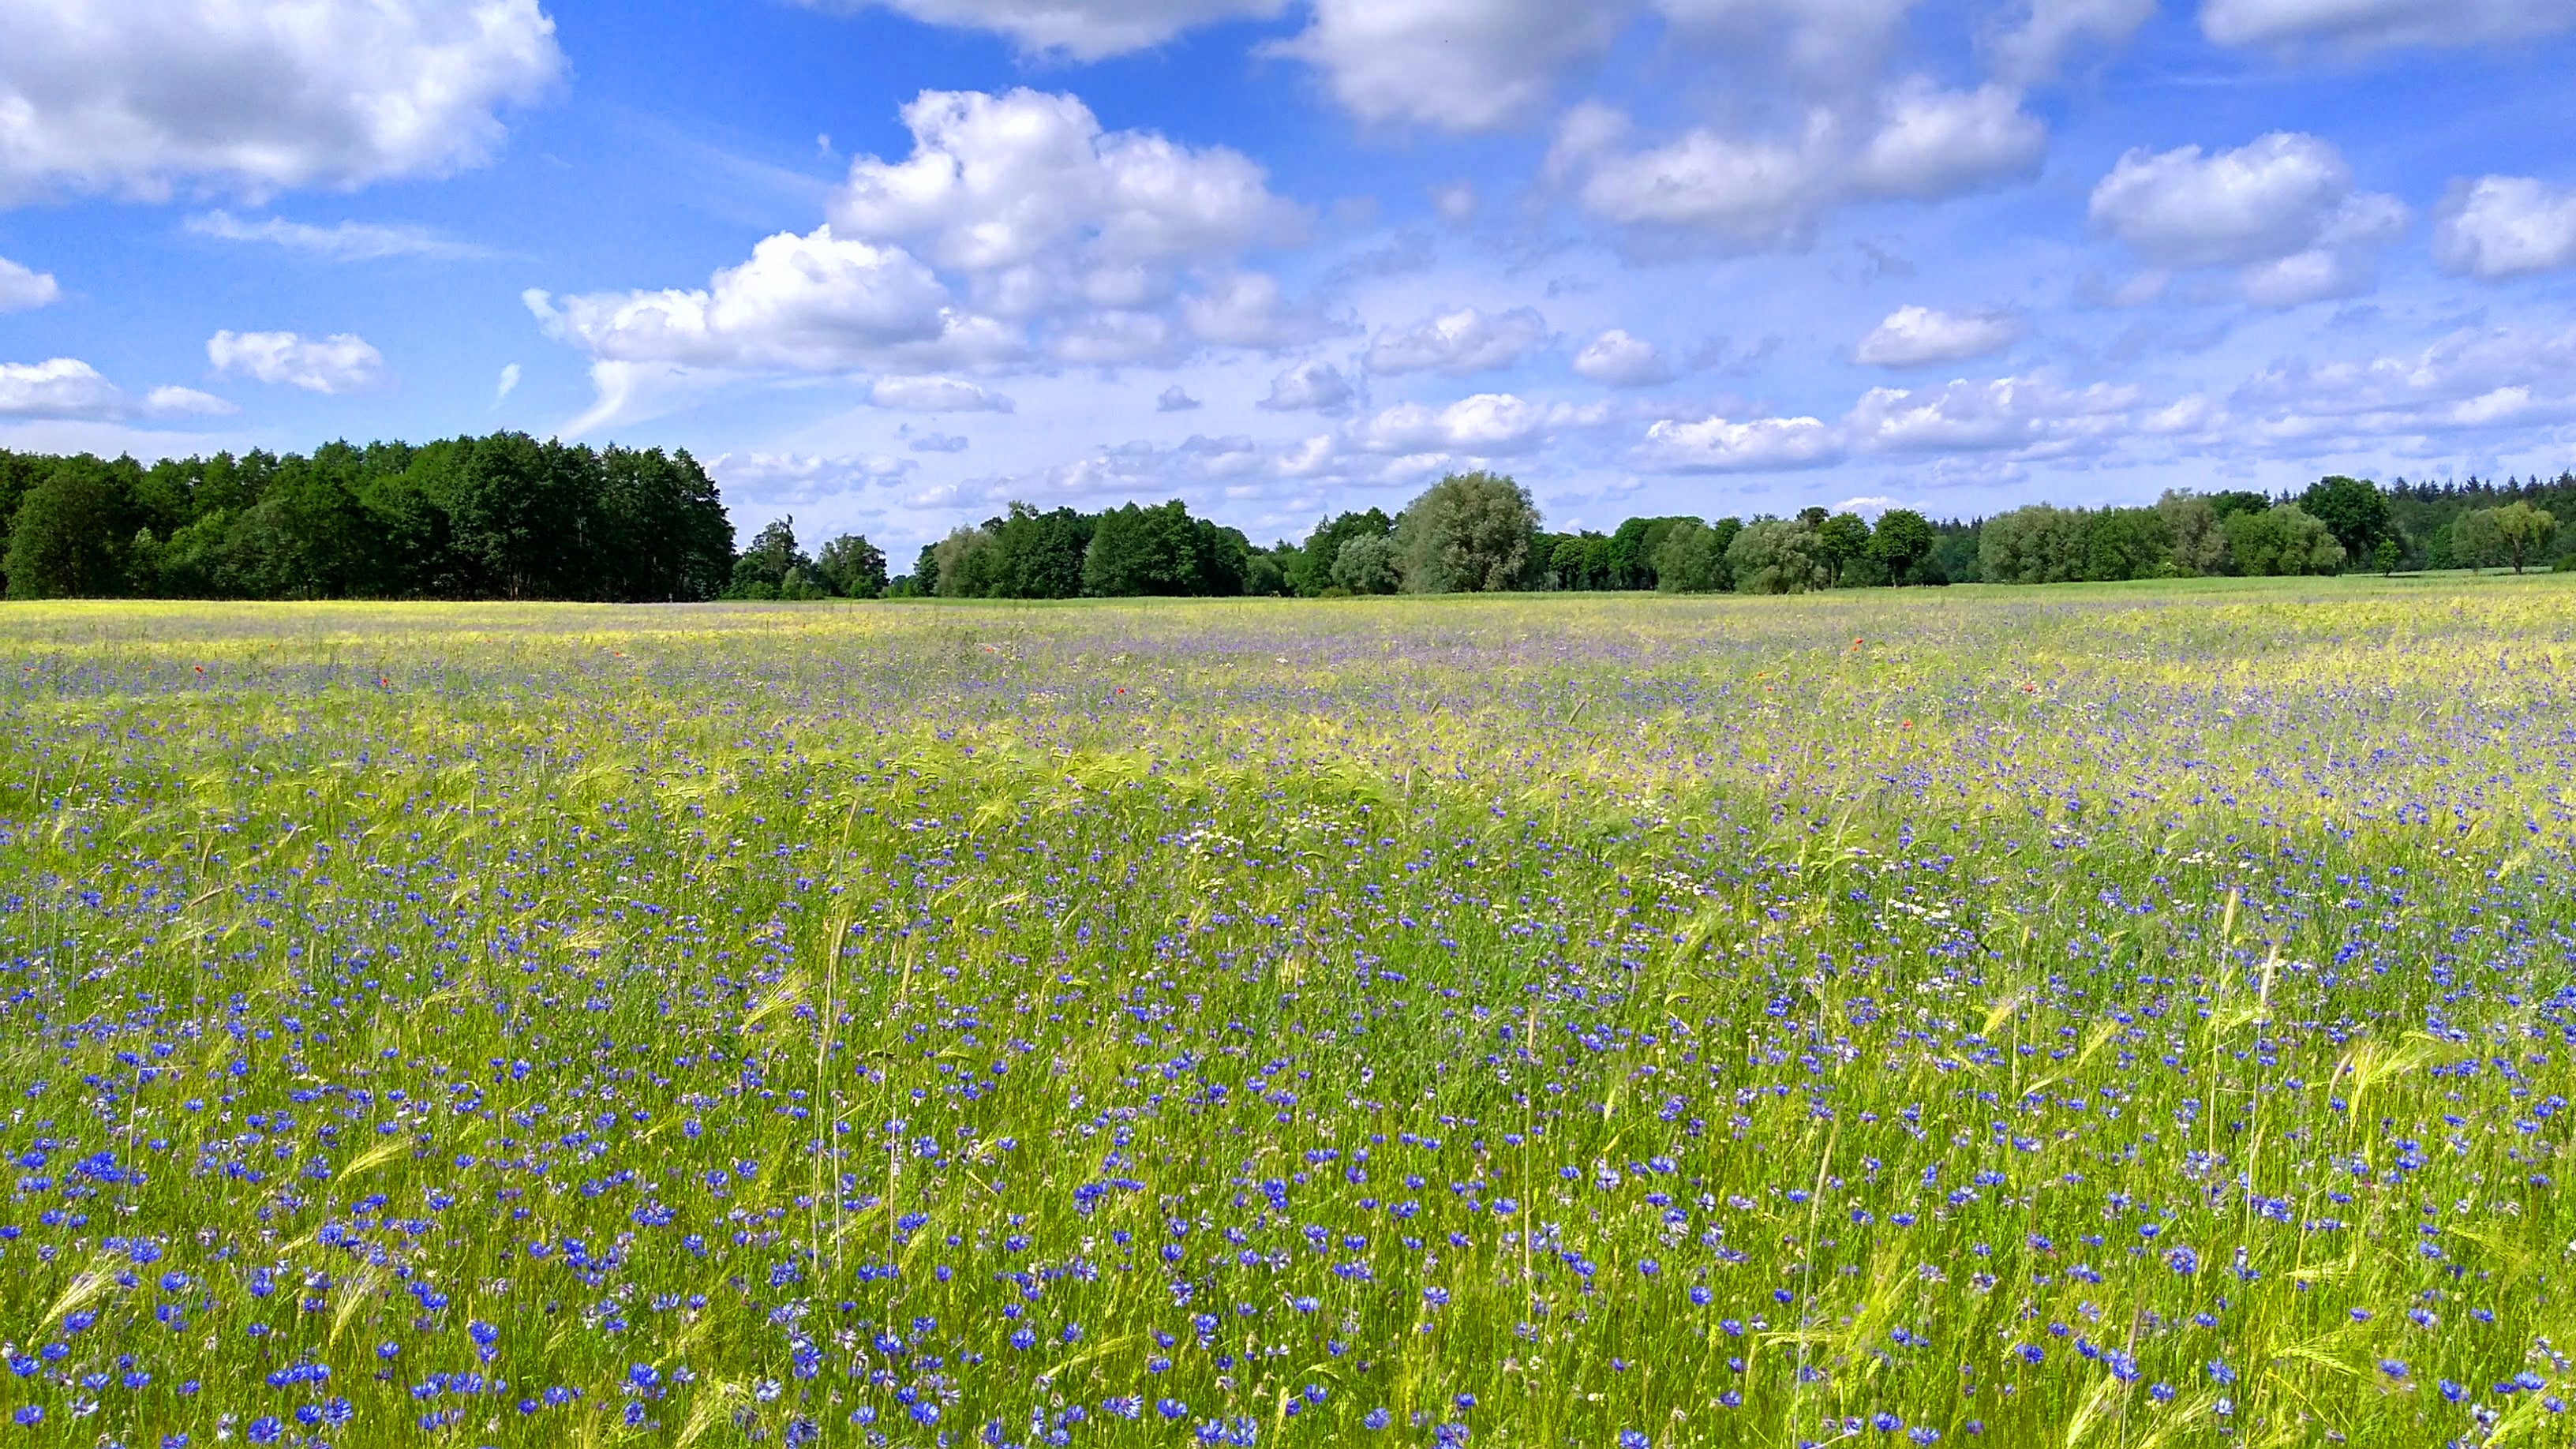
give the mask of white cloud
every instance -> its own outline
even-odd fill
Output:
[[[1882,195],[1935,198],[2033,172],[2046,148],[2046,127],[2021,109],[2019,92],[1992,83],[1970,91],[1948,91],[1918,79],[1893,87],[1882,100],[1881,123],[1854,163],[1855,181],[1863,190]]]
[[[1634,150],[1622,146],[1628,123],[1614,111],[1588,103],[1568,113],[1548,162],[1551,173],[1579,177],[1574,193],[1586,212],[1620,225],[1697,232],[1746,246],[1788,245],[1804,237],[1820,204],[1821,144],[1829,133],[1829,119],[1819,117],[1802,140],[1738,139],[1697,128],[1664,145]]]
[[[1107,272],[1230,256],[1252,246],[1286,243],[1302,231],[1303,212],[1270,192],[1262,169],[1239,153],[1220,147],[1194,149],[1144,131],[1106,132],[1079,99],[1021,89],[1001,94],[927,91],[902,109],[915,149],[903,162],[861,156],[829,210],[843,235],[911,244],[937,266],[970,272],[1063,266],[1070,253],[1073,272],[1050,290],[1070,290]],[[1004,278],[1007,284],[1027,288],[1028,278]]]
[[[1992,48],[1999,69],[2010,78],[2027,83],[2047,79],[2055,74],[2069,53],[2087,45],[2106,48],[2119,45],[2154,15],[2157,0],[2028,0],[2027,13],[1994,41]]]
[[[1793,247],[1808,241],[1820,214],[1835,206],[1871,196],[1933,200],[2032,173],[2046,148],[2046,128],[2020,108],[2019,92],[1999,85],[1950,92],[1918,78],[1886,88],[1866,103],[1847,97],[1807,106],[1798,130],[1738,135],[1698,126],[1660,144],[1635,145],[1627,116],[1595,101],[1575,106],[1562,119],[1545,167],[1547,178],[1569,189],[1583,210],[1603,220],[1651,235],[1690,236],[1740,248]]]
[[[1011,398],[987,391],[969,381],[940,376],[879,377],[870,387],[871,400],[878,407],[921,412],[950,412],[973,411],[1012,412],[1015,406]]]
[[[1723,48],[1753,53],[1810,87],[1850,90],[1875,71],[1895,42],[1915,0],[1654,0],[1655,7],[1687,36]]]
[[[2089,210],[2090,220],[2157,268],[2239,267],[2248,298],[2261,305],[2284,306],[2367,290],[2373,278],[2377,250],[2404,228],[2408,213],[2393,197],[2356,190],[2341,153],[2313,135],[2274,132],[2235,150],[2206,154],[2196,145],[2159,153],[2132,149],[2093,190]]]
[[[967,451],[971,441],[964,436],[933,433],[913,438],[907,445],[912,451],[951,454]]]
[[[1479,207],[1479,196],[1473,183],[1462,179],[1456,182],[1432,187],[1428,194],[1435,209],[1441,217],[1454,225],[1464,225],[1473,219]]]
[[[487,257],[490,249],[446,239],[424,227],[347,221],[324,227],[272,217],[242,219],[220,209],[188,217],[183,226],[188,233],[220,240],[267,244],[332,261],[362,261],[408,256],[448,259]]]
[[[1196,410],[1202,406],[1201,401],[1188,393],[1182,385],[1175,383],[1165,389],[1157,398],[1156,411],[1162,413],[1169,413]]]
[[[552,297],[533,290],[524,299],[546,329],[604,360],[672,363],[699,367],[830,372],[913,362],[935,366],[997,360],[1014,354],[1019,342],[997,324],[951,307],[946,290],[928,268],[903,250],[837,237],[828,224],[805,237],[783,232],[760,241],[747,262],[715,273],[708,288]]]
[[[1547,341],[1546,325],[1540,314],[1527,306],[1489,315],[1472,306],[1438,314],[1404,329],[1379,332],[1366,354],[1366,365],[1374,372],[1390,375],[1432,370],[1456,378],[1510,367]]]
[[[1572,360],[1573,371],[1589,380],[1613,387],[1643,387],[1670,380],[1674,371],[1658,347],[1621,329],[1608,329],[1584,347]]]
[[[1641,466],[1672,472],[1750,472],[1794,470],[1831,464],[1841,458],[1844,446],[1837,430],[1816,417],[1802,416],[1761,418],[1738,422],[1717,416],[1694,421],[1662,420],[1650,425],[1638,457]]]
[[[49,304],[59,297],[59,286],[51,274],[37,272],[0,256],[0,313],[35,308]]]
[[[2401,45],[2453,45],[2479,43],[2557,32],[2576,22],[2576,4],[2568,0],[2203,0],[2200,15],[2202,30],[2212,41],[2225,45],[2322,46],[2351,50]]]
[[[327,395],[371,389],[384,381],[383,358],[376,348],[351,333],[315,339],[284,331],[240,333],[222,329],[211,337],[205,347],[210,361],[221,374],[239,372],[265,383],[286,384]]]
[[[1908,304],[1891,313],[1857,346],[1856,359],[1865,364],[1895,368],[1959,361],[2001,352],[2020,340],[2026,327],[2018,316],[2006,312],[1954,313]]]
[[[228,400],[197,390],[171,384],[151,389],[144,401],[144,412],[159,416],[223,416],[239,413],[239,408]]]
[[[494,401],[495,406],[508,397],[517,387],[521,379],[521,369],[519,364],[513,362],[504,365],[499,374]]]
[[[124,394],[87,363],[74,359],[58,357],[38,364],[0,364],[0,418],[97,419],[120,415],[125,409]]]
[[[1272,48],[1320,67],[1331,94],[1352,114],[1369,122],[1413,122],[1453,131],[1487,130],[1526,118],[1546,105],[1563,70],[1600,55],[1627,20],[1627,6],[1612,0],[1581,4],[1558,0],[1314,0],[1311,23],[1301,34]]]
[[[2489,281],[2576,265],[2576,190],[2558,189],[2532,178],[2491,175],[2455,184],[2441,206],[2434,231],[2433,255],[2444,270]]]
[[[1594,426],[1604,420],[1607,411],[1536,404],[1510,394],[1476,394],[1436,408],[1414,402],[1395,405],[1351,426],[1349,440],[1362,451],[1377,454],[1461,453],[1476,456],[1503,456],[1529,451],[1547,441],[1551,430],[1572,426]]]
[[[2062,453],[2085,442],[2106,440],[2120,431],[2125,413],[2136,403],[2135,389],[2099,384],[2072,393],[2039,378],[2011,377],[1978,383],[1958,379],[1939,389],[1871,389],[1844,420],[1844,431],[1854,446],[1889,451],[1964,451],[2013,448],[2027,455]]]
[[[550,20],[532,0],[310,0],[285,7],[226,0],[15,0],[0,12],[0,199],[52,191],[103,192],[158,200],[185,183],[218,186],[253,194],[307,185],[348,187],[397,176],[443,173],[486,160],[504,136],[499,110],[537,99],[564,66]]]
[[[1024,52],[1089,61],[1157,46],[1196,26],[1237,18],[1266,18],[1281,12],[1286,0],[873,0],[877,4],[928,24],[984,30],[1008,36]],[[825,8],[864,9],[869,0],[805,0]]]
[[[822,491],[899,480],[913,470],[913,462],[881,454],[827,455],[752,450],[739,454],[728,452],[717,456],[707,464],[708,470],[726,489],[738,487],[769,492]]]
[[[2458,330],[2417,351],[2318,364],[2295,358],[2276,363],[2242,385],[2229,398],[2229,439],[2308,455],[2320,443],[2338,445],[2355,436],[2421,435],[2468,428],[2494,428],[2576,418],[2576,328],[2554,332],[2499,328]]]
[[[1260,272],[1233,272],[1212,281],[1181,302],[1181,317],[1190,334],[1200,340],[1230,347],[1275,351],[1311,343],[1339,329],[1312,306],[1288,303],[1276,278]]]
[[[1268,395],[1257,406],[1272,411],[1308,410],[1334,412],[1348,406],[1352,398],[1352,389],[1338,369],[1320,360],[1307,360],[1274,377]]]

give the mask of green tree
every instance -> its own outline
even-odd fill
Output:
[[[1986,583],[2035,584],[2073,581],[2082,577],[2086,558],[2084,512],[2037,503],[1996,515],[1980,525],[1979,573]]]
[[[1840,586],[1849,567],[1867,556],[1872,530],[1868,523],[1856,515],[1846,512],[1831,514],[1815,525],[1819,548],[1827,564],[1829,586]]]
[[[1071,598],[1082,592],[1085,556],[1093,531],[1093,520],[1064,506],[1042,514],[1026,503],[1012,502],[1005,518],[984,525],[993,538],[988,593],[993,597],[1021,599]]]
[[[1795,520],[1761,519],[1745,525],[1729,545],[1726,556],[1736,591],[1753,594],[1784,594],[1801,593],[1826,587],[1830,575],[1817,529],[1802,518]]]
[[[814,563],[797,542],[791,515],[766,524],[737,558],[724,596],[733,599],[767,600],[787,596],[791,577],[800,584],[812,578]]]
[[[888,582],[885,554],[863,535],[844,534],[827,541],[815,556],[813,573],[834,595],[856,599],[875,599],[885,592]]]
[[[2508,564],[2517,575],[2531,562],[2543,556],[2558,527],[2555,516],[2524,501],[2518,500],[2496,507],[2471,511],[2461,516],[2454,525],[2450,541],[2451,550],[2461,563],[2473,568]]]
[[[1402,587],[1402,563],[1393,539],[1385,535],[1361,534],[1346,540],[1332,567],[1331,582],[1350,593],[1362,595],[1393,593]]]
[[[2334,474],[2312,484],[2300,495],[2298,506],[2327,526],[2349,559],[2361,560],[2373,557],[2378,543],[2391,535],[2391,518],[2388,497],[2372,482]]]
[[[925,591],[946,598],[986,598],[991,587],[993,535],[985,528],[960,526],[930,548],[930,566],[922,575],[929,583]]]
[[[1704,593],[1731,589],[1735,583],[1727,551],[1743,528],[1739,521],[1733,530],[1721,530],[1687,518],[1676,521],[1664,534],[1652,564],[1658,590],[1673,593]]]
[[[139,525],[132,483],[139,470],[129,458],[111,464],[85,454],[56,460],[22,495],[11,521],[5,567],[10,599],[109,597],[129,592],[125,559]]]
[[[2278,504],[2259,513],[2240,512],[2228,516],[2224,524],[2229,551],[2242,572],[2253,577],[2332,573],[2344,559],[2344,549],[2322,522],[2295,504]]]
[[[2225,537],[2218,512],[2206,497],[2180,490],[2166,490],[2155,505],[2172,539],[2170,562],[2177,576],[2194,577],[2222,573],[2228,562]]]
[[[1204,593],[1198,549],[1198,531],[1180,499],[1149,507],[1129,503],[1102,513],[1094,526],[1083,564],[1083,592],[1096,597],[1183,596]]]
[[[2166,575],[2173,571],[2173,536],[2165,515],[2154,507],[2140,508],[2108,508],[2088,513],[2084,523],[2084,560],[2082,578],[2093,581],[2122,581]]]
[[[1347,511],[1320,522],[1293,556],[1282,560],[1282,568],[1293,591],[1303,596],[1314,596],[1335,583],[1331,573],[1345,542],[1360,535],[1386,537],[1394,531],[1394,521],[1376,507],[1360,511]]]
[[[1937,543],[1937,536],[1930,522],[1919,513],[1909,509],[1893,509],[1882,514],[1870,538],[1868,552],[1891,587],[1917,581],[1918,570],[1931,555]]]
[[[1414,500],[1405,511],[1394,535],[1404,566],[1405,588],[1422,593],[1479,592],[1510,589],[1520,580],[1539,526],[1539,514],[1528,490],[1509,477],[1481,471],[1446,476]]]

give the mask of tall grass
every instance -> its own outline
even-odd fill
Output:
[[[12,606],[0,625],[0,1074],[16,1188],[0,1215],[0,1404],[36,1443],[1240,1444],[2564,1443],[2567,1112],[2576,594],[2550,580],[1812,598],[766,609]]]

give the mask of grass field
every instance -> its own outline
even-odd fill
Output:
[[[1774,601],[1636,597],[963,607],[11,606],[0,613],[0,1079],[15,1185],[0,1218],[1,1443],[930,1444],[2064,1445],[2567,1443],[2576,1228],[2569,1187],[2576,577],[1844,593]]]

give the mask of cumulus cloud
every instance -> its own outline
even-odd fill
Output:
[[[2137,399],[2134,389],[2100,384],[2069,391],[2040,378],[2008,377],[1980,383],[1961,379],[1938,389],[1875,388],[1864,394],[1842,424],[1853,447],[1890,451],[1968,451],[2012,449],[2029,456],[2063,453],[2087,441],[2100,442],[2116,435]]]
[[[1670,380],[1674,371],[1660,349],[1652,343],[1615,327],[1600,334],[1576,354],[1571,365],[1577,374],[1589,380],[1613,387],[1644,387]]]
[[[495,407],[508,397],[517,387],[521,379],[521,369],[519,363],[513,362],[504,365],[499,374],[494,400]]]
[[[1202,341],[1231,347],[1271,351],[1307,345],[1342,328],[1310,303],[1290,303],[1276,278],[1264,273],[1241,271],[1218,277],[1181,302],[1181,318],[1190,335]]]
[[[1506,456],[1529,451],[1547,441],[1553,429],[1597,425],[1606,418],[1606,410],[1542,405],[1508,394],[1475,394],[1437,408],[1418,403],[1397,404],[1351,426],[1347,436],[1360,451],[1378,454],[1460,453],[1475,456]]]
[[[1175,383],[1164,390],[1157,398],[1156,411],[1162,413],[1170,413],[1194,410],[1202,406],[1201,401],[1188,393],[1182,385]]]
[[[1624,115],[1589,102],[1567,114],[1549,159],[1550,173],[1573,179],[1575,200],[1590,214],[1619,225],[1700,234],[1746,246],[1786,245],[1805,237],[1822,198],[1819,188],[1830,124],[1820,116],[1798,140],[1736,138],[1698,127],[1663,145],[1632,148],[1624,141],[1630,128]]]
[[[2576,417],[2576,328],[2555,331],[2507,328],[2457,330],[2419,350],[2321,363],[2289,358],[2260,372],[2228,396],[2224,417],[2227,437],[2297,452],[2356,436],[2423,435],[2455,430],[2567,421]]]
[[[187,233],[219,240],[270,245],[330,261],[362,261],[411,256],[442,259],[478,258],[492,255],[489,249],[444,238],[424,227],[345,221],[326,227],[271,217],[244,219],[220,209],[188,217],[183,226]]]
[[[932,433],[912,439],[908,445],[911,450],[917,452],[954,454],[967,450],[971,443],[964,436]]]
[[[2029,0],[2026,12],[1992,41],[1991,49],[2000,72],[2023,84],[2053,77],[2070,54],[2087,46],[2107,48],[2123,42],[2154,14],[2156,0]]]
[[[728,494],[770,506],[793,507],[845,498],[847,494],[901,482],[914,467],[914,462],[881,454],[831,455],[751,451],[721,454],[708,463],[708,471]]]
[[[1649,426],[1638,460],[1641,466],[1672,472],[1746,472],[1783,471],[1823,466],[1840,460],[1845,449],[1837,429],[1813,416],[1755,418],[1741,422],[1714,416],[1692,421],[1664,419]]]
[[[2433,243],[2435,261],[2447,272],[2491,281],[2576,265],[2576,190],[2555,188],[2533,178],[2492,175],[2454,184],[2437,214]],[[0,275],[0,294],[5,294],[5,275]]]
[[[2367,290],[2374,278],[2377,251],[2405,227],[2408,212],[2394,197],[2358,190],[2340,152],[2318,137],[2274,132],[2235,150],[2206,154],[2196,145],[2163,152],[2132,149],[2094,189],[2089,206],[2090,221],[2158,268],[2238,267],[2247,297],[2261,305],[2285,306]]]
[[[2576,22],[2576,4],[2568,0],[2204,0],[2200,11],[2201,27],[2209,39],[2223,45],[2318,46],[2355,50],[2404,45],[2459,45],[2555,33]]]
[[[877,378],[870,386],[871,401],[878,407],[919,412],[1013,412],[1014,400],[964,380],[946,376],[906,376]]]
[[[157,416],[223,416],[238,413],[239,408],[228,400],[197,390],[175,385],[155,387],[146,395],[143,406],[144,412]]]
[[[502,109],[538,99],[563,70],[552,22],[532,0],[327,0],[284,7],[221,0],[19,0],[0,11],[0,200],[49,192],[98,192],[160,200],[182,185],[218,186],[256,195],[287,187],[359,185],[391,177],[443,173],[484,161],[503,139]]]
[[[2020,317],[2006,312],[1952,313],[1916,305],[1905,305],[1890,314],[1857,346],[1855,359],[1869,365],[1899,368],[1960,361],[2004,351],[2018,341],[2026,330]]]
[[[524,299],[546,330],[601,359],[717,368],[837,371],[914,362],[935,366],[998,360],[1016,353],[1020,342],[999,324],[958,309],[931,270],[902,249],[838,237],[828,224],[803,237],[783,232],[760,241],[746,263],[716,272],[707,288],[579,295],[559,299],[532,289]]]
[[[59,297],[59,286],[52,274],[36,272],[4,257],[0,257],[0,313],[35,308],[49,304]]]
[[[1337,368],[1319,360],[1308,360],[1289,369],[1273,379],[1268,395],[1257,406],[1272,411],[1312,410],[1322,412],[1336,412],[1348,406],[1354,396],[1348,382]]]
[[[123,393],[84,361],[60,357],[33,364],[0,363],[0,418],[97,419],[121,415],[126,405]]]
[[[1969,91],[1947,91],[1919,78],[1893,87],[1883,99],[1880,124],[1854,162],[1854,178],[1860,189],[1878,195],[1937,198],[2033,172],[2046,148],[2046,127],[2022,110],[2019,92],[1992,83]]]
[[[376,348],[354,334],[338,334],[316,339],[285,331],[238,333],[222,329],[205,344],[209,360],[219,373],[242,373],[264,383],[289,385],[324,394],[338,394],[371,389],[385,381],[383,358]]]
[[[1240,153],[1222,147],[1192,148],[1144,131],[1107,132],[1078,98],[1019,89],[1003,94],[926,91],[901,110],[914,150],[903,161],[861,156],[829,208],[830,219],[848,237],[904,243],[944,269],[1006,273],[1071,256],[1077,266],[1065,284],[1128,290],[1101,300],[1124,304],[1144,300],[1142,269],[1179,260],[1230,256],[1254,245],[1291,241],[1305,224],[1302,211],[1270,192],[1262,169]],[[1024,274],[998,278],[1004,289],[1028,289],[1040,279]]]
[[[1320,68],[1328,89],[1343,107],[1366,122],[1413,122],[1451,131],[1483,131],[1521,120],[1541,109],[1554,93],[1557,77],[1571,66],[1598,56],[1614,40],[1629,16],[1621,3],[1568,4],[1555,0],[1314,0],[1311,23],[1301,34],[1272,48]]]
[[[1510,367],[1547,341],[1546,325],[1540,314],[1527,306],[1491,315],[1471,306],[1435,315],[1408,327],[1379,332],[1366,353],[1366,363],[1371,371],[1390,375],[1428,370],[1457,378]]]
[[[1659,144],[1635,144],[1627,116],[1597,102],[1576,106],[1560,123],[1545,172],[1596,218],[1648,235],[1699,239],[1741,248],[1797,246],[1809,239],[1819,216],[1832,207],[1870,196],[1933,200],[2030,174],[2046,149],[2046,128],[2020,108],[2020,92],[1998,85],[1953,92],[1918,78],[1885,88],[1866,106],[1820,104],[1810,107],[1797,131],[1739,135],[1699,126]]]
[[[1238,18],[1266,18],[1280,13],[1286,0],[805,0],[821,8],[856,10],[875,4],[928,24],[988,31],[1008,36],[1023,52],[1089,61],[1157,46],[1198,25]]]

